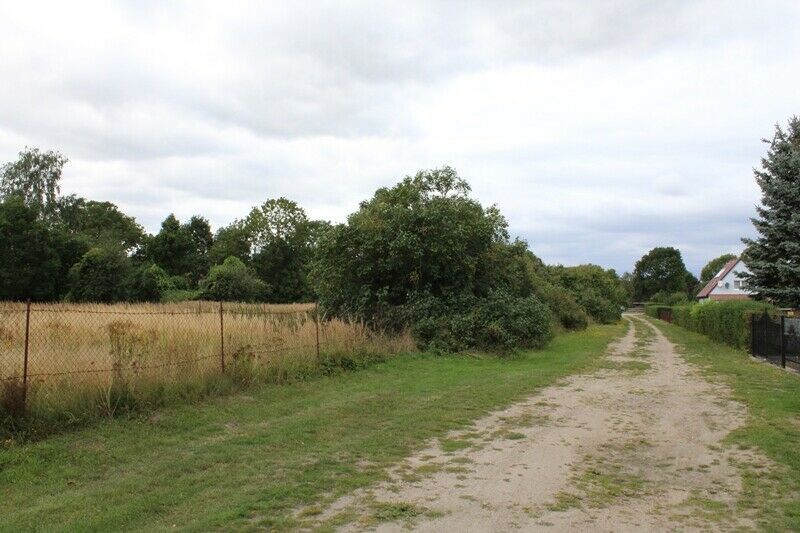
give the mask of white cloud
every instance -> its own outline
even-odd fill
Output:
[[[718,1],[612,2],[565,1],[509,2],[269,2],[0,2],[0,160],[10,160],[26,144],[61,150],[72,159],[65,174],[64,191],[114,201],[153,231],[170,211],[184,218],[200,212],[221,226],[269,197],[286,196],[298,200],[313,216],[341,220],[376,189],[420,168],[450,164],[469,180],[481,201],[499,204],[516,233],[530,240],[534,251],[548,260],[567,263],[596,262],[625,271],[652,245],[679,245],[694,270],[720,252],[740,249],[739,237],[751,233],[748,219],[759,196],[750,171],[765,150],[759,139],[770,134],[774,124],[797,112],[800,79],[800,4],[790,0],[758,3]]]

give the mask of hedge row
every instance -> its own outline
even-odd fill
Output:
[[[765,309],[774,314],[774,307],[763,302],[751,301],[712,301],[712,302],[673,306],[665,306],[661,304],[647,304],[644,309],[647,315],[658,318],[661,309],[672,309],[672,322],[687,329],[703,334],[714,340],[742,349],[749,349],[750,343],[750,317],[755,314],[762,313]]]

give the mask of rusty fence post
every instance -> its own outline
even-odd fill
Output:
[[[318,301],[315,306],[315,322],[316,344],[316,354],[318,360],[320,356],[320,349],[319,326],[319,306]]]
[[[22,395],[22,401],[23,409],[25,409],[27,396],[28,361],[29,359],[29,343],[31,302],[28,298],[26,305],[26,317],[25,328],[24,349],[23,372]]]
[[[225,361],[224,338],[224,329],[223,308],[223,304],[221,300],[219,303],[220,339],[220,348],[221,366],[221,370],[224,375],[225,372]]]

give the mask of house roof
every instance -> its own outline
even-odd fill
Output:
[[[696,296],[699,299],[709,297],[710,293],[716,286],[718,281],[723,278],[739,263],[740,259],[739,258],[735,258],[728,261],[717,275],[710,280]]]

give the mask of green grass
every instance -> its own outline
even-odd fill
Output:
[[[583,502],[581,496],[571,493],[563,491],[559,491],[555,496],[555,498],[553,502],[547,506],[548,510],[556,512],[563,512],[575,508],[582,508]]]
[[[617,500],[623,498],[632,498],[641,495],[645,485],[644,479],[640,476],[623,470],[621,465],[603,461],[594,461],[589,467],[576,478],[577,486],[583,493],[586,502],[589,507],[598,508],[607,507]]]
[[[744,426],[730,434],[726,442],[740,447],[758,449],[777,465],[773,468],[767,469],[745,464],[741,465],[744,484],[744,493],[738,507],[754,509],[760,517],[760,526],[769,530],[800,530],[800,427],[800,376],[787,372],[768,364],[755,361],[744,352],[713,341],[701,335],[658,320],[652,320],[681,351],[686,359],[703,369],[710,381],[715,382],[722,380],[731,387],[735,399],[745,404],[749,410],[749,416]]]
[[[202,290],[180,289],[170,289],[163,292],[161,296],[161,303],[169,303],[187,301],[191,301],[199,299],[203,292]]]
[[[641,361],[616,361],[606,360],[601,366],[601,368],[623,372],[627,372],[632,376],[643,374],[652,367],[649,363]]]
[[[646,357],[650,356],[650,344],[655,338],[655,334],[653,330],[640,320],[634,320],[633,323],[635,334],[635,339],[634,348],[628,356],[637,357]]]
[[[376,522],[396,522],[401,521],[410,524],[416,518],[423,516],[430,518],[436,518],[442,515],[440,512],[433,511],[408,503],[403,502],[395,503],[384,503],[373,504],[374,512],[371,519]]]
[[[10,444],[0,452],[0,530],[160,530],[176,528],[183,530],[288,528],[295,524],[291,512],[298,507],[312,505],[386,478],[387,469],[434,437],[444,437],[447,431],[462,428],[489,411],[516,401],[567,375],[597,367],[608,342],[622,334],[626,325],[598,326],[557,337],[548,348],[513,358],[402,356],[361,371],[286,385],[264,387],[198,404],[171,407],[146,418],[108,421],[90,428],[29,444]]]

